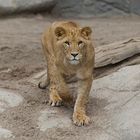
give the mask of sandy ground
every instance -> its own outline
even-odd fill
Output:
[[[24,99],[23,103],[20,105],[4,112],[0,116],[0,123],[3,127],[8,129],[12,131],[15,136],[14,140],[46,140],[69,139],[73,138],[78,135],[91,131],[94,126],[90,126],[80,129],[74,126],[71,126],[68,131],[64,129],[59,129],[53,130],[48,133],[44,133],[40,131],[35,122],[37,121],[39,114],[39,110],[45,109],[49,105],[46,105],[46,101],[48,101],[48,96],[45,90],[40,89],[28,81],[33,75],[41,71],[45,68],[45,63],[41,48],[40,38],[41,34],[46,27],[56,20],[62,20],[60,19],[56,19],[48,18],[40,16],[35,16],[33,17],[25,17],[4,19],[0,19],[0,88],[10,89],[16,92],[21,95]],[[140,35],[140,18],[136,17],[130,18],[118,18],[98,19],[98,18],[86,20],[81,19],[75,20],[84,25],[90,25],[93,29],[93,37],[95,42],[95,46],[98,47],[103,44],[107,44],[115,41],[120,40],[126,39],[130,37],[136,37]],[[66,112],[70,115],[72,114],[72,109]],[[103,100],[100,107],[102,107],[102,104],[106,104]],[[59,111],[60,115],[63,116],[63,112]],[[63,107],[63,111],[68,109]]]

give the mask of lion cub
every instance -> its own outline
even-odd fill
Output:
[[[39,83],[39,87],[41,88],[45,88],[49,82],[49,93],[50,99],[49,104],[52,106],[60,106],[63,100],[64,101],[69,101],[73,98],[72,97],[69,93],[68,88],[65,82],[63,75],[69,75],[76,74],[78,81],[77,97],[74,108],[73,119],[74,124],[80,126],[89,124],[90,120],[88,116],[86,114],[86,106],[89,95],[90,89],[92,84],[93,76],[92,76],[94,65],[94,48],[92,43],[91,36],[92,31],[90,27],[85,27],[81,28],[79,25],[74,22],[68,21],[64,21],[66,22],[54,22],[47,31],[45,31],[42,37],[42,43],[43,49],[47,63],[47,73],[48,75],[46,80]]]

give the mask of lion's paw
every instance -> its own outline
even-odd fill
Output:
[[[48,87],[49,83],[49,81],[47,80],[42,80],[38,83],[38,87],[41,89],[46,89]]]
[[[47,86],[46,83],[40,82],[38,84],[38,88],[42,89],[46,89]]]
[[[63,102],[59,95],[55,94],[57,95],[51,95],[50,97],[49,104],[54,107],[54,106],[58,106],[57,107],[62,105]]]
[[[49,80],[46,76],[44,77],[39,81],[38,86],[40,89],[46,89],[48,87],[49,83]]]
[[[90,122],[90,118],[86,115],[83,113],[78,112],[74,112],[73,117],[73,121],[75,125],[80,126],[88,125]]]

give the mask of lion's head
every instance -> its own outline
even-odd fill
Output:
[[[63,57],[64,61],[72,65],[77,65],[81,63],[85,60],[87,51],[90,46],[91,42],[91,37],[90,39],[91,33],[92,31],[90,27],[85,27],[81,28],[75,25],[76,26],[72,25],[74,26],[60,26],[56,27],[55,31],[54,31],[56,38],[56,45],[60,50],[61,48],[61,53],[59,57]]]

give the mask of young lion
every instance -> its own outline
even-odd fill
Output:
[[[92,83],[93,76],[92,76],[94,64],[94,48],[92,44],[91,37],[91,28],[89,27],[80,28],[80,26],[74,22],[68,22],[57,22],[53,23],[49,29],[43,34],[42,41],[43,51],[44,51],[47,62],[47,72],[48,76],[46,80],[39,83],[39,87],[42,88],[46,87],[49,82],[50,84],[49,89],[49,93],[50,99],[49,104],[52,106],[60,106],[63,100],[64,101],[69,101],[73,98],[72,97],[69,93],[68,88],[65,82],[63,75],[70,75],[75,74],[78,79],[78,91],[77,98],[75,104],[73,116],[73,120],[74,124],[80,126],[89,124],[90,120],[88,116],[86,114],[86,105]]]

